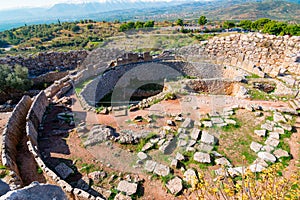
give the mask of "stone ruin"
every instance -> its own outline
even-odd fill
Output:
[[[239,93],[240,89],[235,89],[239,83],[244,80],[245,73],[253,73],[263,77],[275,77],[286,84],[298,88],[299,84],[299,67],[300,37],[279,37],[251,33],[247,35],[237,34],[224,37],[216,37],[210,40],[203,46],[197,46],[185,47],[174,53],[173,60],[160,58],[156,60],[145,54],[141,58],[136,54],[128,53],[122,56],[124,52],[116,50],[111,56],[103,56],[103,61],[89,64],[74,75],[68,75],[56,81],[50,86],[33,98],[24,96],[14,109],[3,133],[1,162],[10,172],[11,179],[9,183],[12,190],[19,189],[24,186],[18,170],[16,155],[16,147],[19,143],[22,136],[26,136],[28,148],[49,183],[60,186],[68,195],[72,195],[79,199],[104,199],[94,196],[88,191],[73,187],[64,180],[65,174],[72,173],[66,166],[57,166],[56,172],[47,167],[41,156],[38,145],[39,131],[46,110],[50,103],[60,99],[77,84],[81,83],[90,78],[98,77],[85,87],[80,95],[83,106],[92,107],[96,105],[86,100],[85,92],[89,90],[105,90],[98,100],[114,88],[115,84],[113,71],[121,74],[141,64],[135,62],[153,62],[165,64],[179,71],[184,75],[196,76],[197,79],[184,80],[179,84],[187,87],[179,89],[189,88],[194,92],[203,92],[230,95]],[[263,145],[253,141],[250,147],[257,155],[258,159],[249,168],[253,171],[260,171],[267,166],[266,161],[273,162],[282,157],[288,156],[288,153],[281,149],[274,150],[278,145],[278,139],[285,130],[291,130],[292,127],[287,124],[292,115],[297,115],[300,104],[297,104],[297,94],[292,93],[296,99],[292,101],[290,108],[274,108],[251,104],[237,105],[225,109],[222,115],[213,116],[208,120],[203,121],[201,126],[208,127],[215,126],[223,126],[236,123],[226,116],[232,115],[234,109],[245,109],[251,112],[270,111],[274,112],[273,120],[261,125],[261,130],[255,130],[254,134],[267,138]],[[234,166],[223,156],[212,150],[217,143],[216,137],[204,131],[197,130],[200,124],[194,124],[193,120],[176,116],[177,120],[182,122],[179,132],[182,131],[181,135],[189,140],[182,138],[180,145],[186,147],[186,151],[197,151],[192,158],[198,163],[210,163],[213,159],[216,164],[229,166],[228,171],[216,170],[216,174],[223,175],[229,174],[233,176],[241,174],[244,168]],[[171,167],[176,168],[178,163],[184,159],[184,155],[178,154],[172,161],[170,167],[149,159],[145,152],[157,144],[160,151],[167,152],[172,146],[173,138],[165,137],[153,139],[143,147],[142,151],[137,155],[145,170],[160,176],[166,176],[170,173]],[[32,62],[42,62],[38,66],[63,66],[68,63],[55,62],[50,59],[41,59],[31,58],[24,60],[17,58],[4,58],[0,63],[15,63],[32,67]],[[196,173],[193,169],[189,169],[184,172],[184,178],[175,177],[165,185],[172,194],[177,194],[183,189],[182,180],[187,181]],[[82,52],[78,54],[66,53],[58,60],[70,59],[72,68],[76,66],[80,60],[87,56],[87,52]],[[118,190],[130,195],[136,192],[137,185],[122,180],[118,186]],[[103,81],[103,72],[111,74],[104,85],[111,81],[111,85],[99,88],[99,81]],[[102,49],[95,52],[109,54],[110,50]],[[42,73],[40,70],[31,73],[36,75]],[[23,195],[21,190],[12,194]],[[96,53],[93,58],[102,59]],[[54,52],[42,56],[56,55]],[[117,59],[113,69],[111,63]],[[184,136],[187,129],[190,134]],[[148,107],[140,104],[140,108]],[[194,146],[199,139],[199,145]],[[144,99],[141,103],[148,103]],[[24,192],[24,197],[29,190]],[[66,197],[62,193],[62,199]],[[172,126],[172,121],[168,124]],[[118,197],[124,195],[120,193]],[[283,84],[282,88],[286,88]]]

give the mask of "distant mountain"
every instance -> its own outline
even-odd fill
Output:
[[[151,19],[158,20],[173,20],[178,18],[191,19],[196,19],[201,15],[205,15],[210,19],[219,19],[223,20],[230,19],[255,19],[265,17],[280,20],[291,20],[300,22],[300,0],[288,0],[284,1],[280,0],[223,0],[177,0],[169,1],[165,0],[157,1],[135,1],[111,0],[104,2],[98,2],[75,4],[69,4],[65,3],[57,4],[50,8],[29,8],[12,10],[0,11],[0,31],[27,24],[48,23],[57,22],[58,18],[61,21],[73,21],[83,19],[87,19],[111,21],[118,20],[122,21],[129,20],[147,20]]]

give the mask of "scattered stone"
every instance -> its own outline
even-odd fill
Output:
[[[270,132],[269,135],[269,137],[279,140],[279,137],[280,139],[279,133],[275,132]]]
[[[187,146],[190,147],[194,146],[196,143],[196,141],[195,140],[191,140],[189,141]]]
[[[259,172],[261,172],[266,168],[258,164],[253,164],[249,166],[249,170],[254,173]]]
[[[211,152],[212,154],[215,158],[220,158],[224,156],[222,155],[216,151],[213,151]]]
[[[203,121],[202,123],[204,127],[209,128],[211,128],[213,125],[211,121]]]
[[[258,157],[266,161],[274,163],[276,161],[276,157],[270,153],[266,152],[259,152],[258,155]]]
[[[182,154],[178,152],[176,155],[176,159],[180,161],[184,160],[185,158]]]
[[[200,130],[196,128],[193,128],[192,132],[191,133],[191,138],[194,140],[198,140],[200,134]]]
[[[266,135],[266,130],[254,130],[254,133],[259,136],[261,137],[265,137]]]
[[[284,134],[284,129],[279,127],[275,127],[274,130],[274,132],[276,132],[280,134]]]
[[[203,143],[213,145],[217,143],[217,142],[216,138],[212,135],[205,131],[202,131],[201,139],[201,143],[202,141]]]
[[[129,196],[127,196],[121,193],[120,193],[116,195],[114,199],[115,200],[131,200],[133,199]]]
[[[123,180],[119,182],[117,189],[118,191],[125,192],[127,196],[128,195],[132,195],[136,193],[137,189],[137,184],[135,183],[131,183],[127,181]]]
[[[180,147],[184,147],[187,146],[187,141],[185,140],[179,140],[178,143],[179,148]]]
[[[142,161],[147,159],[148,157],[148,155],[147,154],[143,152],[139,152],[137,155],[140,160],[142,160]]]
[[[267,138],[267,140],[265,142],[266,145],[271,145],[269,146],[277,147],[278,146],[280,141],[271,137]]]
[[[289,157],[289,153],[287,151],[280,149],[278,149],[273,152],[273,153],[278,159],[282,157]]]
[[[248,104],[245,106],[245,108],[246,110],[251,112],[255,111],[252,105]]]
[[[186,132],[186,129],[182,128],[179,128],[177,132],[179,133],[177,134],[186,134],[187,130]]]
[[[169,167],[162,164],[157,163],[154,170],[154,173],[161,176],[165,176],[169,175],[170,171],[170,168]]]
[[[133,121],[138,122],[142,122],[143,121],[143,117],[141,116],[135,116],[133,119]]]
[[[266,123],[261,125],[261,129],[266,129],[264,130],[272,131],[273,129],[273,128],[272,124]]]
[[[174,120],[178,122],[182,122],[183,120],[183,118],[179,116],[175,117]]]
[[[18,190],[9,191],[4,195],[0,197],[0,200],[26,200],[37,199],[54,200],[52,199],[66,200],[68,199],[64,191],[58,186],[47,184],[41,184],[37,182],[32,182],[30,185]]]
[[[283,128],[283,129],[288,131],[292,131],[292,126],[288,124],[280,123],[278,123],[279,126]]]
[[[217,118],[213,117],[214,118],[211,118],[212,123],[215,124],[223,124],[224,122],[225,121],[221,118]]]
[[[224,157],[216,159],[215,158],[215,163],[218,165],[227,166],[228,167],[232,167],[231,163]]]
[[[184,128],[192,128],[193,126],[193,120],[190,118],[186,118],[184,122],[182,123],[181,127]]]
[[[171,193],[171,194],[175,195],[182,191],[183,188],[182,181],[179,177],[176,177],[174,178],[168,182],[167,182],[166,186],[169,190]]]
[[[170,167],[175,168],[177,168],[178,164],[178,160],[176,159],[172,159],[170,166]]]
[[[197,150],[193,147],[187,147],[186,150],[188,152],[195,152]]]
[[[164,154],[168,154],[172,152],[176,147],[176,140],[167,140],[164,144],[159,147],[159,150]]]
[[[259,117],[263,116],[263,113],[259,111],[255,112],[254,111],[254,115],[255,117]]]
[[[196,173],[194,169],[188,169],[188,170],[184,172],[183,180],[189,183],[190,183],[195,179],[197,179],[197,177]]]
[[[153,172],[155,168],[155,166],[158,164],[156,162],[151,160],[147,160],[145,164],[144,169],[149,172]]]
[[[254,164],[258,164],[264,167],[268,167],[268,164],[265,162],[266,161],[260,158],[258,158],[252,163]]]
[[[235,177],[239,176],[240,175],[239,171],[238,171],[234,168],[228,168],[227,171],[230,176],[234,178]]]
[[[277,122],[282,122],[286,123],[287,121],[284,116],[280,113],[279,112],[275,112],[273,116],[274,121]]]
[[[167,125],[172,126],[176,126],[175,122],[171,120],[167,120]]]
[[[91,131],[89,132],[86,140],[84,143],[85,146],[92,146],[102,142],[110,140],[114,140],[115,139],[117,135],[116,136],[115,130],[107,126],[101,125],[95,125],[97,126],[92,127]]]
[[[211,163],[210,155],[207,153],[200,152],[196,152],[194,155],[194,160],[201,163]]]
[[[64,163],[62,162],[55,167],[56,172],[60,175],[62,179],[66,179],[70,174],[74,173],[74,171]]]
[[[228,124],[236,125],[236,121],[231,119],[225,119],[225,122]]]
[[[263,146],[261,150],[264,151],[268,152],[272,152],[274,149],[274,147],[269,145],[264,145],[266,146]]]
[[[262,148],[264,146],[256,142],[252,142],[250,146],[251,150],[255,151],[253,152],[259,152]]]
[[[212,151],[214,147],[214,146],[208,144],[202,143],[198,144],[197,143],[194,147],[198,150],[203,152],[207,152],[207,153]]]
[[[223,123],[219,124],[216,124],[217,127],[224,127],[228,125],[227,123]]]
[[[227,171],[225,169],[221,168],[220,168],[216,170],[214,170],[214,171],[217,176],[227,177],[228,175]]]
[[[144,152],[154,147],[154,144],[150,142],[148,142],[143,146],[141,151]]]
[[[94,171],[96,172],[92,172],[88,174],[89,179],[90,178],[95,182],[99,182],[99,181],[104,179],[107,175],[106,172],[102,171]]]

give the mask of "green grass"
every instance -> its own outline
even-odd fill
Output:
[[[236,118],[229,118],[231,119],[235,121],[236,121],[236,122],[235,126],[234,124],[228,124],[227,126],[221,127],[222,131],[227,132],[231,132],[237,129],[240,129],[242,125],[241,121],[240,121]]]
[[[43,172],[42,168],[38,167],[37,169],[37,173],[40,174],[44,173]]]
[[[149,133],[149,135],[145,138],[141,139],[137,145],[136,150],[136,152],[140,152],[146,143],[151,139],[157,136],[157,134],[152,132],[153,133]]]
[[[248,76],[246,76],[247,79],[256,78],[262,78],[256,74],[252,74]]]
[[[268,94],[264,92],[257,89],[252,89],[248,91],[248,92],[251,97],[251,99],[256,100],[265,100],[276,99],[276,97],[270,94]]]

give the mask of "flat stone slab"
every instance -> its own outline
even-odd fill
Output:
[[[279,137],[280,139],[279,133],[275,132],[270,132],[269,135],[269,137],[279,140]]]
[[[280,113],[279,112],[275,112],[273,116],[274,121],[277,122],[282,122],[286,123],[287,121],[284,116]]]
[[[127,196],[128,194],[129,196],[135,194],[137,190],[137,184],[135,183],[131,183],[127,181],[123,180],[119,182],[117,189],[118,191],[125,192]]]
[[[204,127],[209,128],[211,128],[213,125],[211,121],[203,121],[202,123]]]
[[[217,139],[212,135],[205,131],[202,131],[201,139],[201,143],[202,141],[203,143],[213,145],[217,143]]]
[[[278,146],[280,141],[277,139],[271,138],[273,137],[268,137],[266,141],[265,142],[266,145],[271,145],[269,146],[277,147]]]
[[[258,164],[253,164],[249,166],[249,170],[254,173],[259,172],[261,172],[266,168]]]
[[[290,131],[292,130],[292,126],[288,124],[283,123],[279,123],[277,124],[285,130]]]
[[[170,168],[169,167],[162,164],[157,163],[154,170],[154,173],[161,176],[165,176],[169,175],[170,171]]]
[[[222,118],[218,118],[212,117],[214,118],[211,118],[212,123],[215,124],[220,124],[224,123],[224,120]]]
[[[157,164],[157,162],[151,160],[147,160],[145,164],[144,169],[149,172],[153,172],[155,168],[155,167]]]
[[[211,159],[209,154],[207,153],[200,152],[196,152],[194,155],[194,160],[201,163],[211,163]]]
[[[176,177],[174,178],[168,182],[167,182],[166,186],[169,190],[171,193],[171,194],[175,195],[182,191],[183,188],[182,181],[179,177]]]
[[[259,152],[262,148],[264,146],[256,142],[252,142],[250,146],[250,149],[254,151],[255,152]]]
[[[278,149],[273,152],[273,153],[278,159],[282,157],[289,157],[289,153],[287,151],[280,149]]]
[[[197,177],[196,173],[194,169],[188,169],[188,170],[184,172],[183,179],[185,181],[189,183],[191,183],[193,179],[197,178]]]
[[[227,166],[228,167],[232,167],[231,162],[230,164],[229,160],[224,157],[216,159],[215,158],[215,163],[218,165]]]
[[[200,130],[196,128],[193,128],[192,132],[191,133],[191,138],[194,140],[198,140],[200,134]]]
[[[176,155],[176,159],[180,161],[184,160],[185,158],[182,154],[178,152]]]
[[[193,120],[190,118],[186,118],[182,124],[181,127],[184,128],[192,128],[193,126]]]
[[[274,163],[275,161],[276,163],[276,157],[272,154],[268,152],[259,152],[258,155],[258,157],[266,161]]]
[[[214,147],[215,146],[203,143],[199,143],[201,144],[196,144],[194,147],[198,150],[203,152],[207,152],[207,153],[212,151]]]
[[[280,134],[284,134],[284,129],[279,127],[275,127],[273,131],[279,133]]]
[[[149,157],[148,156],[147,154],[143,152],[139,152],[137,155],[140,160],[145,160]]]
[[[264,130],[272,131],[273,129],[273,128],[272,124],[266,123],[261,125],[261,129],[266,129]]]
[[[66,179],[70,174],[74,173],[74,171],[64,163],[63,162],[59,164],[55,167],[56,172],[60,175],[62,179]]]
[[[259,136],[261,137],[265,137],[266,135],[266,130],[254,130],[254,133]]]

